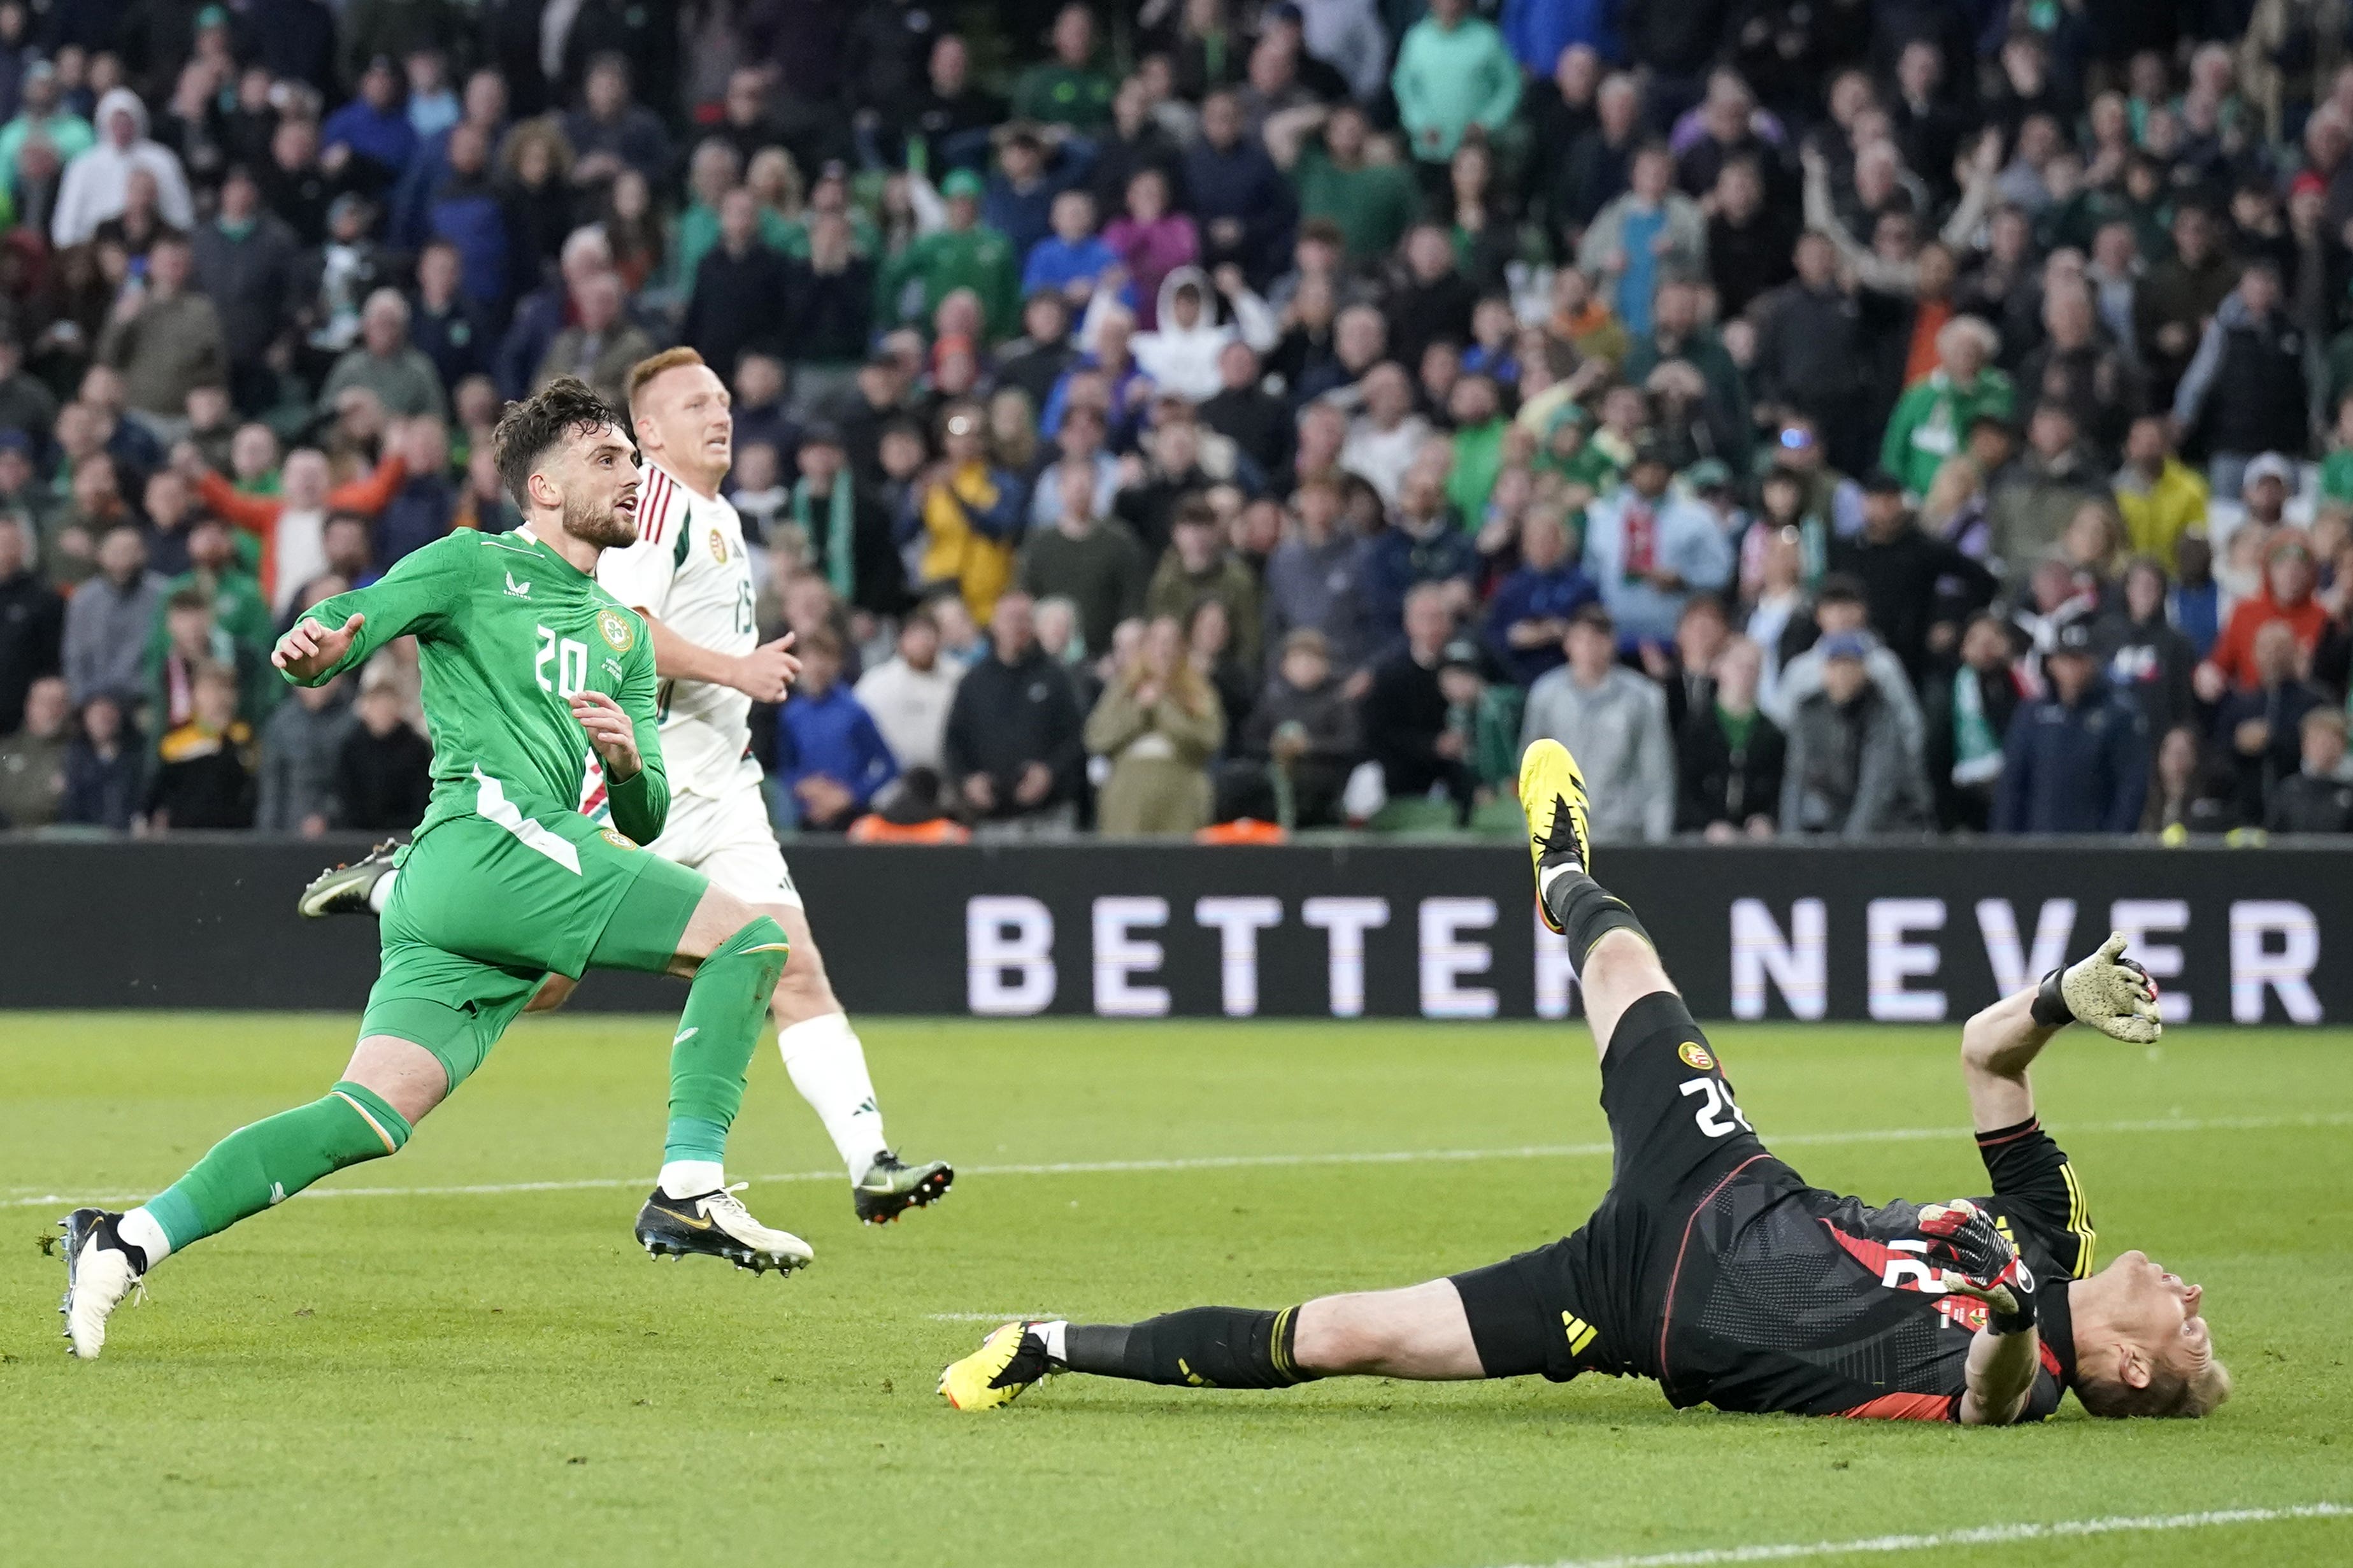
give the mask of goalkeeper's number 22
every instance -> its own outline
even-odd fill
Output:
[[[1683,1082],[1679,1091],[1683,1097],[1703,1097],[1695,1114],[1696,1123],[1703,1133],[1711,1138],[1724,1138],[1742,1129],[1754,1130],[1733,1099],[1728,1089],[1711,1078],[1701,1078]]]

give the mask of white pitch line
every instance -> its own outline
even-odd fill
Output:
[[[986,1164],[957,1167],[959,1176],[1045,1175],[1165,1173],[1241,1169],[1480,1162],[1492,1160],[1599,1157],[1613,1153],[1612,1143],[1604,1142],[1501,1148],[1208,1156],[1113,1161]],[[647,1185],[650,1178],[641,1175],[514,1183],[314,1188],[298,1195],[305,1199],[486,1195],[626,1188]],[[2353,1111],[2283,1117],[2168,1118],[2067,1124],[2060,1130],[2073,1134],[2261,1131],[2353,1125]],[[1939,1127],[1831,1131],[1778,1136],[1768,1142],[1775,1150],[1971,1138],[1969,1128]],[[142,1201],[148,1193],[100,1194],[45,1194],[0,1200],[0,1209],[71,1203],[97,1204]],[[844,1179],[840,1168],[765,1174],[746,1178],[759,1184]]]
[[[2245,1508],[2177,1514],[2098,1518],[2086,1520],[2000,1524],[1928,1533],[1888,1535],[1840,1542],[1765,1544],[1558,1562],[1546,1568],[1711,1568],[1715,1565],[1789,1561],[1836,1555],[1929,1552],[1948,1548],[2073,1538],[2126,1532],[2149,1532],[2353,1517],[2353,1508],[2334,1501],[2272,1508]]]

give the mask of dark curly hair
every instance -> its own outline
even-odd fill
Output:
[[[576,434],[592,434],[608,427],[624,428],[624,420],[587,384],[575,376],[559,377],[529,398],[507,405],[492,435],[492,448],[500,479],[519,509],[528,517],[533,508],[526,489],[528,479],[551,451]]]

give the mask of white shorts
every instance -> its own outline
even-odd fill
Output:
[[[646,848],[703,874],[713,885],[750,904],[803,908],[802,900],[793,883],[767,816],[764,795],[755,778],[749,788],[732,790],[722,798],[683,794],[673,797],[663,834]]]

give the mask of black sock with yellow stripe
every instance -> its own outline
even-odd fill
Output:
[[[1267,1310],[1203,1306],[1167,1314],[1132,1325],[1069,1325],[1065,1337],[1065,1363],[1071,1371],[1176,1386],[1261,1389],[1288,1387],[1316,1376],[1298,1367],[1293,1357],[1298,1308]]]
[[[1546,909],[1566,934],[1572,968],[1581,976],[1586,958],[1603,935],[1613,930],[1629,930],[1650,944],[1650,935],[1628,905],[1607,891],[1572,862],[1559,875],[1550,877],[1542,895]]]

